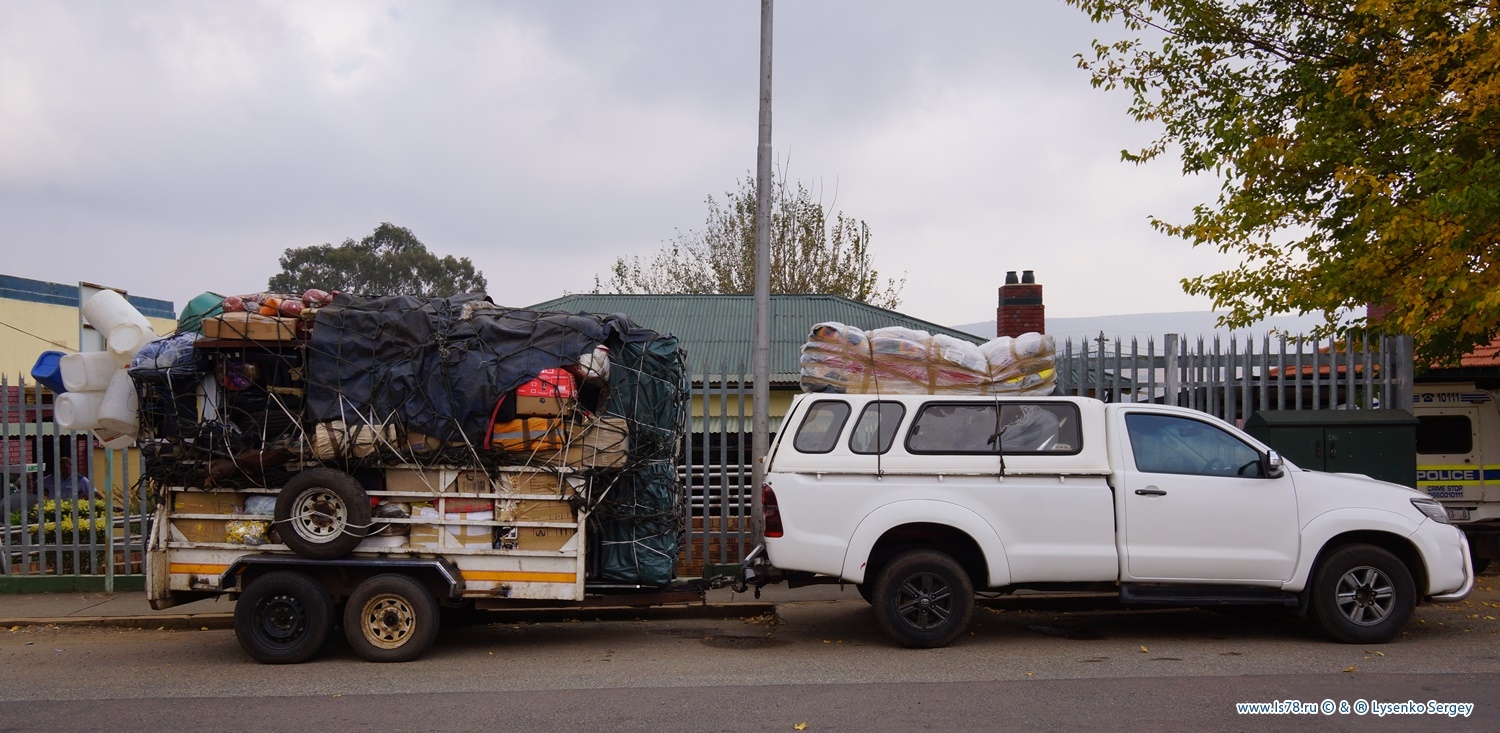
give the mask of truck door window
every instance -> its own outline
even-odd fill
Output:
[[[1176,416],[1134,413],[1126,415],[1127,430],[1137,470],[1141,472],[1217,476],[1260,477],[1262,473],[1261,455],[1258,450],[1219,428],[1208,423]]]
[[[795,435],[794,446],[797,451],[803,453],[828,453],[834,448],[850,413],[850,407],[846,402],[825,400],[817,402],[810,406]]]
[[[904,405],[896,402],[874,402],[865,406],[850,438],[850,449],[857,454],[883,454],[889,451],[905,411]]]
[[[929,403],[920,410],[907,436],[907,451],[914,453],[998,453],[1003,446],[1004,454],[1075,454],[1081,450],[1076,406],[1069,404],[1031,404],[1007,402],[1001,406],[1000,420],[996,420],[996,403]]]
[[[1421,454],[1467,454],[1473,450],[1471,421],[1467,415],[1432,415],[1418,417],[1418,424],[1416,428],[1416,453]]]

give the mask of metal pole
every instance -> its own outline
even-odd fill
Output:
[[[764,536],[764,520],[761,491],[764,481],[766,467],[764,463],[769,446],[768,431],[770,333],[770,279],[769,268],[772,173],[772,56],[773,0],[761,0],[760,94],[757,160],[757,196],[755,228],[756,255],[755,266],[753,380],[752,494],[754,529],[757,540]]]
[[[1166,360],[1163,375],[1165,390],[1163,404],[1176,405],[1182,405],[1181,396],[1180,347],[1178,334],[1164,334],[1163,354]]]

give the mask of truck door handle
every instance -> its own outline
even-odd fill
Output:
[[[1137,495],[1148,496],[1163,496],[1167,494],[1167,492],[1163,490],[1153,488],[1151,489],[1138,489],[1133,492]]]

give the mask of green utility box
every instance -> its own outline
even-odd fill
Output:
[[[1255,412],[1245,423],[1246,432],[1270,446],[1301,468],[1331,472],[1364,474],[1377,479],[1416,488],[1415,430],[1419,420],[1406,410],[1280,410]]]

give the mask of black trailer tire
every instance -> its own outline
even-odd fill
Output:
[[[234,623],[236,638],[247,654],[256,661],[265,664],[296,664],[310,659],[323,648],[333,624],[333,603],[324,587],[309,576],[293,571],[273,571],[253,580],[237,601],[234,611]]]
[[[313,468],[299,473],[287,482],[278,495],[275,510],[276,527],[284,544],[299,556],[314,559],[337,559],[350,553],[363,539],[369,529],[371,508],[368,495],[354,478],[342,472],[327,468]]]
[[[395,574],[382,574],[367,579],[354,590],[345,606],[344,627],[347,640],[356,654],[371,662],[404,662],[417,658],[431,646],[435,639],[440,625],[439,607],[427,588],[407,576]]]
[[[878,623],[888,636],[902,646],[912,648],[934,648],[949,645],[968,628],[974,605],[973,584],[966,571],[953,558],[939,551],[923,549],[908,551],[896,557],[880,571],[874,587],[873,606]]]
[[[1313,614],[1322,628],[1338,641],[1354,644],[1385,643],[1398,636],[1412,616],[1417,601],[1414,582],[1407,567],[1390,552],[1376,546],[1356,544],[1339,548],[1324,559],[1314,574],[1311,603]]]

